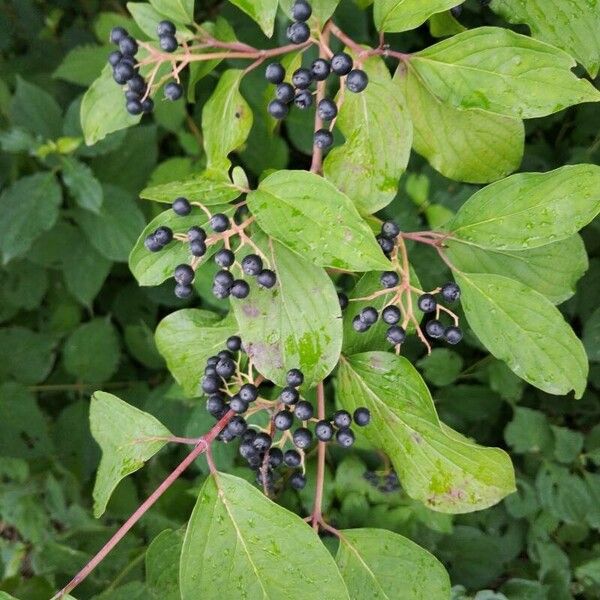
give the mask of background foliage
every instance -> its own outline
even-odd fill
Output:
[[[106,60],[108,31],[128,14],[119,2],[14,0],[3,2],[0,12],[0,142],[3,151],[0,162],[0,366],[0,588],[24,600],[45,600],[80,567],[180,458],[181,449],[168,450],[153,458],[144,470],[120,483],[100,521],[91,518],[91,492],[100,454],[88,427],[89,393],[99,387],[158,417],[171,430],[192,435],[209,428],[203,407],[174,384],[155,346],[153,333],[161,317],[187,304],[174,299],[170,284],[140,289],[125,261],[141,230],[161,209],[137,199],[142,188],[179,179],[207,165],[197,124],[206,101],[219,82],[218,70],[190,89],[196,100],[187,113],[183,105],[157,102],[155,116],[136,128],[116,132],[90,148],[83,143],[79,120],[82,93],[100,73]],[[380,468],[377,455],[337,450],[324,508],[339,527],[379,527],[402,533],[432,551],[449,568],[456,598],[535,600],[600,597],[600,398],[600,220],[581,231],[590,260],[572,298],[560,307],[584,342],[592,362],[588,387],[582,398],[550,396],[523,383],[504,364],[486,355],[471,335],[458,349],[437,349],[427,358],[419,346],[408,344],[408,354],[430,385],[440,417],[445,423],[482,444],[507,448],[517,469],[518,492],[487,511],[455,516],[435,513],[398,491],[379,491],[362,477],[366,469]],[[207,469],[202,457],[78,590],[78,598],[167,598],[178,569],[169,562],[181,544],[180,527],[187,521]],[[526,120],[523,171],[545,171],[570,163],[600,163],[599,106],[585,103],[544,118]],[[384,212],[407,229],[440,222],[464,203],[477,187],[445,179],[414,154],[397,196]],[[307,168],[305,153],[312,143],[303,119],[288,119],[285,138],[271,137],[267,120],[256,117],[240,162],[253,178],[268,168]],[[265,39],[255,23],[230,3],[197,2],[197,22],[221,14],[245,42],[261,46]],[[371,20],[350,0],[343,0],[337,20],[356,40],[368,37]],[[416,51],[435,42],[437,20],[416,30],[390,36],[396,46]],[[434,287],[448,275],[417,246],[411,252],[424,288]],[[250,105],[264,112],[266,85],[258,71],[243,80],[242,91]],[[468,1],[460,20],[470,25],[505,24],[492,10]],[[299,493],[286,492],[281,504],[296,511],[310,510],[311,486]],[[219,464],[230,472],[247,478],[229,447],[219,447]],[[516,125],[500,117],[488,126],[505,130]],[[284,19],[276,24],[275,38],[283,41]],[[202,307],[222,310],[204,293]],[[506,156],[506,173],[519,157]],[[414,144],[424,155],[427,139]],[[418,121],[418,107],[411,107],[412,119]]]

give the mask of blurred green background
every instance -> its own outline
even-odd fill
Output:
[[[148,289],[139,288],[128,271],[126,256],[145,224],[158,209],[136,197],[144,185],[178,179],[201,168],[204,161],[198,115],[225,65],[195,85],[195,105],[157,103],[156,112],[135,128],[113,134],[94,147],[86,147],[81,138],[78,107],[86,87],[99,75],[109,51],[108,30],[119,22],[136,34],[123,3],[116,0],[5,0],[0,3],[0,256],[0,588],[24,600],[45,600],[89,559],[124,519],[182,456],[179,448],[162,453],[135,476],[122,482],[100,522],[91,518],[91,488],[100,453],[89,432],[87,417],[90,392],[102,388],[153,414],[178,435],[197,435],[209,427],[202,400],[185,398],[167,372],[153,342],[153,332],[161,317],[184,304],[173,297],[170,284]],[[583,338],[592,363],[588,388],[582,400],[551,396],[525,385],[501,363],[486,355],[470,335],[458,349],[437,349],[426,359],[420,346],[409,346],[408,353],[430,384],[442,421],[486,445],[499,445],[510,451],[518,476],[518,492],[490,510],[454,517],[431,512],[397,490],[381,490],[364,478],[365,470],[385,471],[385,462],[375,454],[335,451],[326,489],[325,511],[338,527],[377,526],[403,533],[431,550],[450,570],[456,598],[547,600],[600,598],[600,351],[600,220],[582,231],[591,260],[574,296],[560,308]],[[188,518],[205,466],[200,461],[168,493],[78,590],[76,597],[130,600],[156,598],[152,583],[164,568],[158,544],[146,548],[163,529],[179,529]],[[527,121],[527,143],[522,170],[545,171],[568,163],[600,161],[600,107],[582,104],[547,118]],[[414,155],[395,200],[384,212],[407,230],[419,229],[460,206],[476,187],[446,180]],[[312,137],[306,115],[290,117],[280,139],[268,136],[265,118],[257,118],[246,148],[238,158],[253,180],[266,168],[306,168]],[[266,40],[250,20],[226,2],[196,1],[196,21],[225,16],[241,40],[263,47],[283,42],[284,20],[280,20],[273,40]],[[370,12],[358,8],[366,2],[344,0],[336,16],[338,23],[359,42],[373,40]],[[425,288],[435,287],[449,275],[424,249],[414,248],[411,255]],[[259,71],[245,79],[242,91],[256,114],[264,114],[266,85]],[[435,42],[426,25],[413,32],[388,37],[393,47],[411,51]],[[470,26],[498,23],[496,16],[477,1],[468,1],[460,18]],[[299,495],[288,491],[279,501],[302,514],[310,508],[311,486]],[[236,464],[235,449],[220,447],[219,465],[248,478]],[[200,297],[187,304],[222,310],[200,288]]]

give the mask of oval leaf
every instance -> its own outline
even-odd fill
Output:
[[[236,333],[238,326],[231,315],[221,320],[218,315],[209,311],[194,309],[184,309],[172,313],[163,319],[156,328],[155,339],[158,350],[165,359],[168,367],[174,378],[181,386],[186,394],[192,397],[204,395],[201,389],[201,380],[206,362],[209,357],[224,349],[227,338]]]
[[[482,27],[463,32],[411,56],[410,63],[429,90],[440,100],[460,109],[478,108],[499,114],[521,118],[534,118],[554,113],[575,104],[600,100],[600,93],[586,80],[577,78],[570,70],[577,64],[570,56],[557,48],[507,29],[492,27]]]
[[[271,174],[262,181],[257,189],[247,196],[248,206],[265,232],[298,254],[318,265],[355,271],[386,270],[391,266],[376,242],[374,234],[365,221],[361,218],[351,200],[331,183],[316,174],[304,171],[290,171],[282,170]]]
[[[546,245],[571,236],[594,219],[600,211],[600,166],[588,164],[566,166],[547,173],[520,173],[490,185],[474,194],[461,208],[447,227],[452,236],[483,248],[509,250],[522,250]]]
[[[508,455],[500,449],[481,447],[439,422],[429,390],[419,374],[409,361],[403,357],[383,352],[368,352],[341,359],[338,391],[340,404],[350,412],[361,406],[367,406],[372,412],[375,426],[365,428],[364,434],[375,446],[383,449],[389,456],[408,495],[424,503],[433,510],[449,513],[464,513],[483,509],[495,504],[515,489],[513,468]]]
[[[277,284],[270,290],[260,288],[252,281],[250,295],[242,301],[232,300],[233,309],[237,319],[245,350],[252,359],[256,368],[268,379],[284,387],[287,370],[299,367],[305,375],[305,385],[311,386],[322,380],[333,370],[339,358],[342,339],[342,324],[340,307],[336,291],[330,278],[324,270],[299,257],[277,242],[263,242],[259,244],[269,259],[271,268],[277,273]]]
[[[165,439],[156,439],[172,436],[171,432],[154,417],[124,402],[112,394],[98,391],[92,396],[90,408],[90,426],[93,437],[101,447],[102,457],[98,469],[93,492],[95,517],[99,518],[104,512],[110,497],[120,481],[128,475],[138,470],[167,443]]]
[[[299,517],[271,501],[248,482],[228,474],[216,473],[208,477],[200,492],[185,534],[180,568],[181,600],[218,600],[238,597],[241,590],[247,598],[259,598],[276,600],[300,597],[304,600],[350,600],[344,583],[332,557],[313,530]]]
[[[375,0],[374,7],[374,18],[377,29],[384,32],[398,32],[407,31],[415,28],[422,24],[432,15],[449,9],[462,3],[456,0],[428,0],[426,3],[421,0]]]
[[[443,566],[433,555],[410,540],[398,534],[382,529],[354,529],[342,531],[336,561],[352,598],[363,600],[433,600],[450,598],[451,593],[449,577]]]
[[[588,371],[588,361],[582,344],[561,314],[544,296],[519,282],[499,275],[487,274],[455,273],[455,279],[462,289],[461,303],[470,326],[480,340],[495,357],[504,361],[517,375],[531,384],[551,394],[563,395],[574,389],[576,399],[581,397],[585,389]]]

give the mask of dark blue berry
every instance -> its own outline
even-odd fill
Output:
[[[330,121],[336,117],[338,112],[337,105],[335,102],[329,99],[325,98],[320,101],[318,105],[317,111],[320,118],[326,121]]]
[[[445,329],[442,323],[438,320],[435,319],[428,322],[425,326],[425,330],[428,336],[434,339],[438,339],[443,337]]]
[[[268,463],[271,468],[277,468],[282,464],[283,460],[283,452],[279,448],[271,447],[268,453]]]
[[[306,477],[300,472],[295,472],[290,478],[290,484],[292,488],[298,490],[302,490],[306,485]]]
[[[450,303],[455,302],[460,298],[461,291],[459,286],[453,282],[448,282],[442,286],[441,291],[442,296],[445,301]]]
[[[222,395],[218,394],[213,394],[208,397],[206,404],[206,408],[209,413],[214,416],[221,413],[221,412],[226,406]]]
[[[386,334],[386,338],[388,342],[395,346],[403,343],[406,339],[406,334],[405,330],[401,327],[397,325],[393,325],[388,328]]]
[[[157,240],[163,245],[168,244],[173,238],[173,231],[168,227],[164,226],[160,226],[155,230],[154,235]]]
[[[294,44],[301,44],[305,42],[309,39],[310,35],[310,29],[306,23],[302,22],[295,22],[290,25],[287,29],[286,33],[288,40]]]
[[[228,271],[224,270],[220,270],[215,274],[213,282],[216,285],[226,288],[230,289],[234,282],[234,278],[232,274]]]
[[[214,394],[219,391],[221,383],[218,377],[210,375],[208,376],[204,376],[201,383],[202,389],[205,393],[210,394]]]
[[[280,100],[276,99],[271,101],[268,105],[267,109],[269,114],[275,119],[280,120],[286,117],[289,111],[289,108],[287,104]]]
[[[391,325],[395,325],[400,321],[401,317],[401,312],[399,308],[394,305],[389,305],[383,309],[382,314],[381,312],[382,319],[386,324]]]
[[[245,413],[248,409],[248,402],[244,401],[240,397],[236,395],[231,398],[229,405],[230,409],[236,413],[241,414]]]
[[[346,448],[350,447],[354,444],[355,438],[353,431],[349,428],[341,428],[336,433],[336,439],[339,445]]]
[[[319,420],[315,426],[315,434],[318,440],[325,442],[331,440],[334,434],[334,430],[330,422],[323,420]]]
[[[348,411],[344,410],[338,410],[333,416],[333,421],[336,427],[341,428],[349,427],[352,422],[352,417]]]
[[[178,43],[174,35],[164,35],[159,38],[159,44],[162,50],[166,52],[171,53],[175,51],[178,47]]]
[[[171,35],[171,36],[175,35],[176,31],[176,27],[175,27],[174,23],[168,20],[161,20],[157,25],[157,29],[156,29],[158,37],[162,37],[166,35]]]
[[[352,70],[353,62],[352,58],[347,54],[342,52],[334,55],[331,60],[331,68],[334,73],[341,76],[346,75]]]
[[[142,96],[146,91],[146,83],[144,79],[140,75],[136,74],[127,82],[128,90],[134,92],[140,96]]]
[[[178,197],[173,201],[172,205],[172,209],[177,215],[181,216],[185,216],[190,214],[192,208],[188,200],[184,197]]]
[[[333,143],[333,136],[331,132],[327,129],[322,128],[316,131],[314,135],[314,145],[321,149],[326,149],[330,147]]]
[[[301,386],[304,380],[304,376],[301,370],[295,368],[289,370],[286,375],[286,382],[288,386],[297,387]]]
[[[380,282],[382,287],[387,289],[396,287],[399,282],[399,277],[397,273],[393,271],[386,271],[381,274],[380,278]]]
[[[227,268],[233,265],[235,261],[235,256],[233,252],[229,249],[220,249],[215,255],[214,260],[217,265],[223,268]]]
[[[152,252],[157,252],[163,249],[164,246],[159,241],[154,234],[150,234],[145,238],[144,242],[145,248]]]
[[[281,64],[277,62],[269,64],[266,68],[265,73],[266,80],[273,84],[278,84],[282,83],[285,77],[285,70]]]
[[[207,236],[205,230],[197,226],[193,226],[188,230],[187,235],[189,241],[194,241],[196,240],[205,241]]]
[[[243,280],[235,280],[231,287],[231,295],[235,298],[239,299],[243,299],[247,297],[250,292],[250,288],[247,282]]]
[[[113,78],[118,84],[123,85],[128,81],[134,76],[135,72],[134,68],[128,63],[121,61],[113,68]]]
[[[247,382],[246,384],[242,385],[238,393],[239,396],[244,400],[248,402],[254,402],[258,397],[258,390],[256,386]]]
[[[194,279],[195,274],[193,269],[190,265],[186,264],[179,264],[175,269],[174,274],[174,278],[177,283],[184,285],[189,285]]]
[[[424,313],[430,313],[436,311],[437,304],[434,295],[427,293],[421,295],[418,299],[418,306],[420,310]]]
[[[452,345],[458,344],[462,339],[463,335],[462,331],[459,327],[451,326],[446,328],[443,335],[446,342]]]
[[[307,401],[301,400],[295,406],[294,410],[294,414],[298,419],[302,421],[306,421],[310,420],[313,416],[313,408],[311,404]]]
[[[143,112],[147,114],[152,112],[152,111],[154,107],[154,103],[152,99],[148,97],[142,101],[142,108]]]
[[[301,455],[297,451],[293,449],[288,449],[290,450],[285,451],[283,460],[285,464],[289,467],[294,468],[298,467],[301,463]]]
[[[355,69],[350,72],[347,76],[346,82],[346,86],[348,90],[354,93],[360,93],[367,87],[368,83],[368,78],[367,74],[363,71],[359,69]]]
[[[387,221],[382,224],[381,230],[381,234],[387,238],[391,239],[395,239],[400,233],[400,229],[397,224],[392,221]]]
[[[326,59],[318,58],[313,62],[311,66],[311,70],[312,78],[317,81],[324,81],[329,76],[331,69],[330,64]]]
[[[258,255],[254,254],[249,254],[243,258],[241,263],[242,269],[245,274],[249,276],[256,276],[262,270],[263,266],[262,259]]]
[[[288,104],[294,100],[295,95],[295,91],[292,85],[288,83],[282,83],[277,86],[275,93],[276,99]]]
[[[292,435],[293,442],[296,447],[303,450],[309,448],[312,442],[312,434],[308,428],[301,427],[296,429]]]
[[[114,44],[118,44],[123,39],[128,36],[127,30],[120,26],[116,26],[111,29],[109,38],[110,42]]]
[[[373,307],[369,306],[362,309],[359,315],[361,321],[369,326],[374,324],[378,319],[378,311]]]
[[[225,231],[229,228],[230,224],[230,220],[226,215],[221,213],[217,213],[210,218],[209,223],[212,230],[220,233]]]
[[[270,289],[275,285],[277,280],[275,272],[271,270],[267,269],[263,269],[258,273],[257,278],[257,282],[259,286],[265,288]]]
[[[190,243],[190,251],[193,256],[198,257],[204,256],[207,250],[207,247],[205,242],[201,240],[195,240]]]
[[[237,352],[241,350],[242,342],[241,337],[233,335],[229,337],[226,342],[226,345],[229,351],[233,352]],[[252,385],[250,384],[246,384],[242,387],[246,387],[246,385]]]
[[[295,0],[291,10],[293,18],[297,21],[307,21],[310,17],[312,13],[312,9],[309,3],[305,0]]]
[[[360,317],[360,315],[356,315],[353,319],[352,322],[352,326],[354,330],[358,333],[363,333],[367,331],[370,327],[370,325],[364,322]]]
[[[394,247],[394,241],[387,237],[379,234],[376,238],[383,252],[388,255],[393,251]]]
[[[280,401],[288,405],[296,404],[299,399],[299,393],[295,387],[287,386],[282,389],[279,397]]]
[[[256,436],[253,441],[253,445],[258,451],[262,452],[268,450],[272,444],[272,439],[270,435],[264,432],[259,432]]]
[[[309,90],[301,90],[294,96],[294,103],[297,108],[304,110],[308,108],[312,105],[313,101],[313,96]]]
[[[230,357],[221,358],[215,367],[217,374],[221,377],[225,379],[231,378],[234,374],[236,370],[236,364]]]
[[[292,83],[296,88],[301,89],[305,89],[309,87],[312,81],[312,74],[310,70],[305,68],[299,68],[293,73],[292,78]]]
[[[241,435],[247,430],[247,425],[246,420],[242,417],[238,415],[234,416],[227,426],[228,430],[236,437]]]
[[[115,66],[120,62],[123,57],[123,56],[120,51],[116,50],[111,52],[108,56],[108,62],[111,66]]]
[[[170,82],[165,85],[164,91],[164,95],[166,99],[171,101],[175,101],[181,98],[183,94],[183,88],[179,83],[175,82]]]
[[[348,297],[345,293],[341,292],[338,292],[338,299],[340,306],[341,310],[342,310],[346,309],[349,303],[349,301]]]
[[[182,299],[186,299],[190,297],[193,293],[193,289],[191,285],[185,284],[180,284],[178,283],[175,287],[174,293],[176,297]]]
[[[293,415],[290,411],[286,410],[281,410],[274,416],[273,421],[275,426],[277,430],[283,431],[287,430],[292,426],[293,422]]]
[[[121,53],[125,56],[135,56],[138,50],[138,45],[136,41],[133,37],[129,36],[125,36],[119,40],[119,49]]]

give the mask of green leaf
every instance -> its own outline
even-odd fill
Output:
[[[243,145],[249,135],[253,121],[253,115],[250,107],[239,91],[240,84],[244,71],[231,69],[224,72],[220,77],[216,88],[202,110],[202,128],[204,136],[204,144],[207,157],[208,167],[217,171],[221,170],[226,171],[229,165],[228,155]]]
[[[154,538],[148,547],[145,558],[146,580],[146,586],[157,600],[180,600],[179,585],[179,564],[181,551],[183,543],[183,532],[166,529]]]
[[[66,371],[75,377],[77,381],[89,383],[99,383],[108,380],[115,372],[117,368],[120,354],[118,337],[114,326],[105,318],[98,317],[78,327],[68,338],[63,349],[63,363]]]
[[[129,353],[138,361],[149,368],[154,369],[160,369],[164,367],[164,362],[157,349],[154,338],[154,331],[143,321],[136,324],[126,325],[124,333],[124,337]]]
[[[110,497],[120,481],[130,474],[138,470],[165,445],[166,441],[158,438],[170,437],[172,434],[154,417],[124,402],[114,395],[97,390],[92,397],[90,408],[90,424],[92,435],[102,449],[102,456],[98,470],[93,492],[94,504],[94,515],[97,519],[103,514]]]
[[[35,332],[20,326],[14,326],[0,329],[0,379],[11,378],[23,383],[32,385],[43,381],[50,373],[54,360],[54,355],[53,351],[56,341],[52,335]]]
[[[371,214],[386,206],[396,196],[399,179],[407,167],[412,141],[412,124],[403,98],[399,93],[398,84],[390,78],[389,72],[381,58],[373,57],[364,63],[363,67],[369,75],[369,86],[360,94],[347,93],[335,124],[347,139],[344,144],[331,150],[324,162],[324,174],[338,189],[352,199],[360,213]]]
[[[581,432],[572,430],[565,427],[560,427],[552,425],[551,427],[554,438],[554,455],[557,461],[567,464],[574,462],[577,459],[583,448],[584,442],[584,436]]]
[[[341,0],[312,0],[310,3],[312,10],[312,18],[316,20],[318,24],[323,25],[332,15],[339,4]],[[291,16],[291,10],[294,0],[280,0],[280,4],[282,8],[288,16]]]
[[[4,302],[12,307],[28,310],[39,308],[48,288],[48,273],[44,268],[23,259],[23,261],[14,261],[0,271],[0,303]]]
[[[381,288],[380,279],[381,272],[370,272],[364,274],[357,283],[349,295],[351,301],[348,308],[343,313],[344,332],[343,339],[343,352],[346,356],[371,350],[378,350],[391,347],[385,338],[388,327],[380,318],[367,332],[357,333],[352,326],[352,320],[364,307],[371,306],[380,311],[395,297],[393,292],[379,296],[371,300],[355,300],[359,298],[365,298]],[[422,314],[417,307],[418,294],[413,291],[412,296],[413,307],[416,319],[420,321]],[[411,284],[417,287],[421,287],[415,272],[411,269]],[[407,331],[414,331],[414,323],[408,322]]]
[[[454,219],[446,226],[452,236],[481,247],[504,250],[522,250],[546,245],[571,236],[594,219],[600,211],[600,167],[596,165],[583,164],[566,166],[546,173],[518,173],[484,188],[473,195],[460,209]]]
[[[492,0],[491,9],[513,24],[525,24],[529,26],[532,36],[562,49],[577,59],[587,70],[594,79],[600,70],[600,13],[595,5],[587,0],[571,0],[567,3],[562,0],[529,0],[523,3],[516,0]]]
[[[462,25],[454,16],[451,11],[446,11],[432,15],[429,19],[429,29],[432,37],[439,38],[450,36],[460,33],[468,29]]]
[[[102,206],[98,214],[93,213],[87,210],[79,209],[73,212],[73,216],[93,246],[105,257],[114,261],[126,261],[140,231],[144,226],[144,218],[133,197],[119,188],[109,185],[105,185],[103,194],[104,198]]]
[[[415,69],[411,66],[407,69],[400,68],[396,74],[402,85],[412,120],[414,131],[413,145],[415,150],[430,162],[432,167],[448,178],[473,183],[487,183],[501,178],[515,171],[519,166],[523,157],[525,132],[522,121],[506,116],[494,114],[477,108],[459,109],[439,100],[428,88]]]
[[[102,71],[106,64],[108,55],[113,48],[109,46],[84,45],[73,48],[64,58],[52,75],[55,78],[64,80],[74,84],[86,87],[90,86]]]
[[[336,561],[351,597],[363,600],[389,600],[402,598],[402,600],[428,600],[450,598],[450,580],[442,564],[431,554],[407,538],[395,533],[382,529],[343,529],[336,557]]]
[[[277,284],[270,290],[262,289],[252,281],[250,295],[244,300],[231,300],[246,352],[252,358],[255,368],[268,379],[284,387],[287,371],[292,368],[300,368],[304,374],[306,386],[310,387],[322,380],[333,370],[339,358],[342,340],[342,326],[340,306],[335,288],[325,270],[298,256],[279,243],[254,236],[254,240],[269,260],[269,265],[277,274]]]
[[[41,172],[18,179],[13,185],[5,189],[0,196],[0,229],[3,233],[0,237],[0,250],[2,254],[3,263],[7,263],[14,258],[25,254],[37,237],[52,228],[57,219],[62,199],[61,189],[54,176],[51,172]]]
[[[166,17],[175,21],[185,23],[192,23],[194,20],[194,0],[150,0],[150,4],[160,13]]]
[[[373,415],[374,426],[366,427],[363,434],[374,445],[388,454],[408,495],[424,503],[433,510],[450,513],[461,513],[484,509],[496,503],[515,489],[513,469],[508,455],[499,449],[481,447],[462,436],[439,421],[430,393],[419,374],[406,358],[385,352],[368,352],[341,359],[338,386],[340,404],[350,412],[360,406],[367,406]]]
[[[233,185],[226,175],[220,172],[206,171],[202,174],[192,176],[183,180],[175,181],[146,188],[140,192],[140,197],[151,200],[171,204],[175,198],[181,196],[185,197],[191,202],[198,202],[208,206],[227,203],[237,198],[241,193],[239,189]]]
[[[87,146],[91,145],[105,138],[108,134],[138,124],[142,115],[132,116],[125,110],[123,93],[121,87],[114,82],[110,65],[106,65],[101,74],[92,84],[85,93],[81,105],[81,124]]]
[[[414,29],[425,22],[432,15],[447,10],[461,3],[456,0],[431,0],[427,2],[420,0],[375,0],[374,5],[374,18],[377,29],[383,32],[400,32]]]
[[[230,2],[239,8],[249,16],[256,22],[257,22],[267,37],[272,37],[273,33],[275,19],[278,7],[278,0],[230,0]]]
[[[513,419],[507,426],[504,432],[504,438],[515,454],[536,453],[545,452],[552,446],[552,433],[547,418],[542,412],[525,407],[515,407]]]
[[[176,266],[183,263],[189,263],[192,257],[189,248],[189,244],[175,240],[171,242],[159,252],[153,253],[146,249],[144,245],[145,238],[160,226],[166,226],[171,228],[175,234],[184,234],[193,226],[207,227],[209,218],[204,211],[197,207],[193,207],[191,213],[186,216],[178,216],[171,210],[164,211],[156,217],[145,227],[134,246],[129,256],[129,268],[141,286],[158,285],[172,276]],[[213,214],[221,212],[230,215],[234,207],[227,205],[211,207]],[[198,261],[199,265],[209,259],[216,247],[211,245],[208,252]]]
[[[454,382],[463,369],[463,360],[460,354],[446,348],[434,348],[428,355],[417,362],[417,366],[422,369],[424,378],[429,382],[436,386],[441,387],[449,385]]]
[[[356,271],[385,270],[391,266],[379,247],[371,230],[358,213],[351,200],[331,183],[316,174],[304,171],[288,171],[282,170],[274,173],[262,180],[258,188],[247,196],[248,207],[255,216],[260,226],[265,232],[285,245],[291,250],[318,265]]]
[[[583,343],[590,361],[596,362],[600,362],[600,308],[597,308],[591,316],[585,322],[583,333]]]
[[[157,25],[160,21],[164,20],[167,15],[157,10],[150,4],[143,2],[127,2],[127,9],[130,13],[137,24],[144,33],[151,39],[158,40]],[[174,24],[178,34],[186,32],[184,23],[192,21],[187,18],[183,21],[175,19]]]
[[[577,282],[588,269],[588,258],[582,238],[576,234],[563,240],[528,250],[506,250],[482,248],[475,244],[458,239],[449,239],[445,242],[448,257],[457,269],[471,273],[493,273],[505,276],[518,281],[539,292],[555,304],[560,304],[575,294]]]
[[[156,328],[155,339],[158,350],[167,362],[167,366],[175,379],[181,386],[186,395],[193,397],[204,395],[201,389],[201,381],[207,359],[224,348],[227,338],[237,333],[238,327],[232,315],[222,319],[216,314],[209,311],[196,309],[184,309],[172,313],[163,319]]]
[[[302,598],[306,600],[350,600],[345,586],[333,559],[314,531],[303,522],[301,518],[269,500],[257,489],[242,479],[223,473],[213,473],[206,481],[200,492],[186,531],[180,566],[181,600],[208,600],[237,597],[241,589],[248,598]]]
[[[55,99],[43,89],[24,80],[19,76],[17,76],[15,93],[12,100],[10,110],[11,124],[41,136],[45,139],[55,139],[61,135],[62,121],[62,111]]]
[[[61,157],[62,167],[62,174],[64,182],[80,207],[95,213],[99,213],[103,200],[103,193],[101,183],[95,178],[91,169],[84,163],[72,157]]]
[[[493,27],[481,27],[466,31],[434,45],[410,57],[410,64],[430,91],[441,101],[460,109],[479,108],[487,111],[518,118],[534,118],[554,113],[575,104],[600,100],[600,93],[586,80],[577,78],[570,70],[576,63],[568,54],[552,46],[506,29]]]
[[[531,384],[551,394],[562,395],[573,389],[576,398],[580,398],[585,390],[588,371],[587,358],[582,344],[560,313],[544,296],[519,282],[499,275],[455,272],[455,278],[462,291],[462,306],[470,326],[479,339],[496,358],[504,361],[520,377]]]

